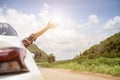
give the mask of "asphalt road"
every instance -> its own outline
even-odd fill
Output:
[[[99,74],[90,73],[84,72],[79,72],[68,70],[60,69],[46,68],[40,68],[40,70],[44,78],[44,80],[120,80],[120,77],[113,77],[109,75]]]

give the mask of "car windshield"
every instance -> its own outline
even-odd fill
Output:
[[[0,35],[4,35],[13,36],[17,36],[17,33],[9,24],[5,23],[0,23]]]

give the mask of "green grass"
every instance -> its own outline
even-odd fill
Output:
[[[120,59],[118,58],[99,58],[97,59],[85,59],[77,61],[60,61],[53,63],[46,63],[48,62],[41,63],[38,65],[45,67],[59,68],[68,69],[79,71],[84,71],[96,73],[100,73],[109,74],[115,76],[120,76]]]

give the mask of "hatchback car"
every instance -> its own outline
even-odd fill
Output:
[[[16,79],[21,80],[43,80],[43,78],[39,69],[35,63],[34,58],[33,60],[33,55],[27,50],[19,39],[17,33],[9,24],[5,23],[0,23],[0,80],[18,80]]]

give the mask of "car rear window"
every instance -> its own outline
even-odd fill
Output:
[[[17,33],[9,24],[5,23],[0,23],[0,35],[4,35],[13,36],[17,36]]]

